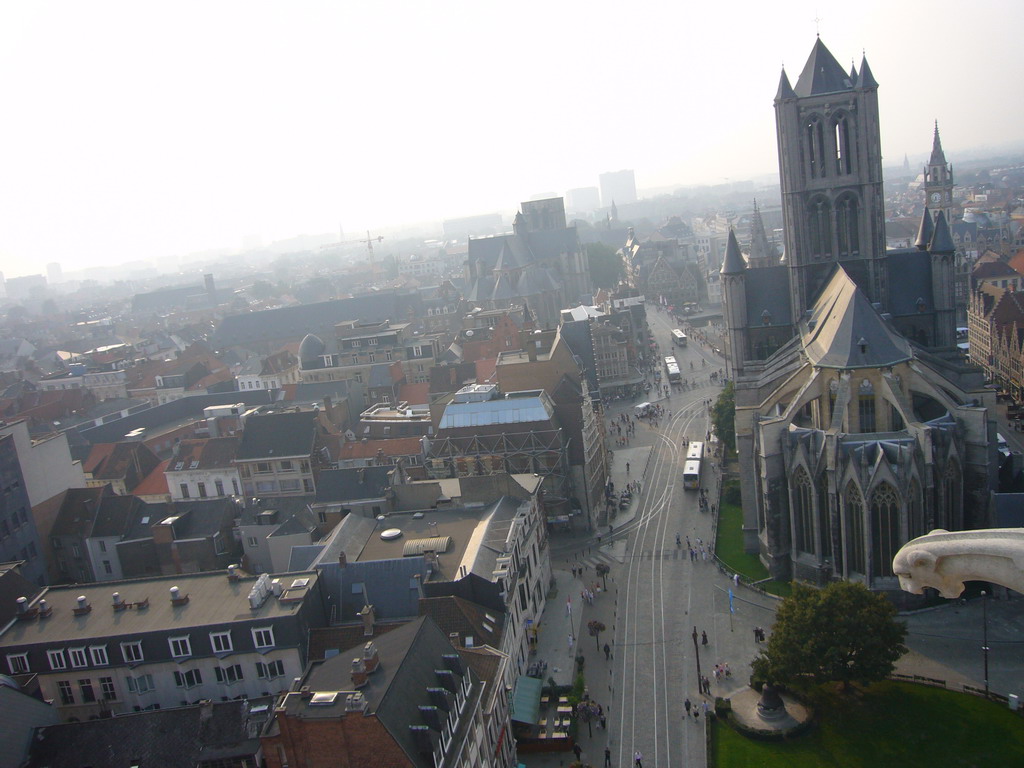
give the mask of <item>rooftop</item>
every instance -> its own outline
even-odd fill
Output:
[[[270,596],[256,609],[251,608],[248,595],[258,579],[247,576],[231,582],[223,571],[77,585],[49,587],[41,596],[52,610],[50,617],[14,622],[0,634],[0,641],[3,645],[59,642],[73,637],[78,640],[137,634],[154,631],[209,626],[294,615],[316,583],[319,573],[314,571],[288,574],[281,579],[288,585],[299,579],[307,579],[308,583],[291,595],[299,599],[280,599]],[[125,603],[137,604],[130,609],[115,611],[112,606],[112,594],[115,590]],[[169,593],[170,587],[179,587],[181,597],[188,596],[188,602],[182,605],[172,605]],[[81,615],[74,614],[81,595],[92,609]],[[148,607],[136,606],[148,599]]]

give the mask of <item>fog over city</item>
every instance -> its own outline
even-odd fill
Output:
[[[878,80],[885,165],[920,164],[929,151],[936,118],[949,160],[1013,149],[1024,114],[1015,79],[1024,4],[1007,2],[707,3],[529,1],[520,3],[184,2],[5,3],[0,10],[0,92],[5,114],[0,130],[0,269],[7,277],[43,271],[47,262],[62,262],[66,271],[133,260],[172,260],[192,252],[343,230],[347,237],[400,225],[511,209],[533,195],[595,185],[601,172],[633,168],[640,194],[778,174],[772,101],[782,65],[795,83],[816,32],[845,67],[866,56]]]

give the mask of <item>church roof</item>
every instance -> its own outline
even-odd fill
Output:
[[[804,351],[813,366],[843,369],[886,367],[912,358],[910,344],[886,322],[842,267],[837,267],[813,307],[811,316],[801,331]]]
[[[734,231],[730,228],[726,252],[721,269],[721,274],[725,275],[742,273],[745,269],[746,265],[741,253]]]
[[[931,256],[928,252],[915,249],[894,249],[887,252],[886,257],[887,276],[889,285],[899,289],[890,290],[887,308],[892,316],[897,317],[913,315],[919,313],[918,299],[924,299],[926,311],[934,310],[933,302],[932,273]]]
[[[788,268],[783,265],[747,270],[744,274],[747,316],[752,323],[760,322],[767,312],[773,326],[788,326],[793,324],[792,312],[790,302],[790,278]]]
[[[776,101],[787,99],[795,98],[796,94],[795,94],[784,69],[783,69],[781,73],[779,86],[776,97]]]
[[[922,218],[915,243],[917,249],[926,250],[931,240],[934,229],[931,214],[927,206],[924,209]]]
[[[946,165],[946,161],[941,143],[937,120],[935,122],[933,141],[933,147],[929,163],[931,165]]]
[[[947,254],[951,254],[955,252],[955,248],[944,213],[941,209],[937,214],[935,220],[935,230],[929,244],[929,249],[932,253]]]
[[[824,45],[819,36],[793,90],[798,97],[804,97],[852,90],[853,86],[848,75],[832,54]],[[860,79],[864,78],[863,70]]]
[[[877,88],[878,84],[873,75],[866,59],[866,55],[862,59],[862,64],[860,73],[856,83],[857,87],[862,89]]]

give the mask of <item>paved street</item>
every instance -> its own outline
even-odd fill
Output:
[[[706,766],[703,708],[699,720],[683,718],[685,698],[696,704],[743,689],[749,680],[749,663],[757,653],[752,627],[770,628],[777,600],[739,585],[709,560],[690,560],[684,542],[712,541],[713,516],[700,512],[696,492],[682,489],[681,477],[686,438],[703,439],[710,425],[704,402],[720,392],[706,377],[725,365],[711,350],[717,340],[704,347],[692,340],[686,350],[670,347],[669,330],[677,325],[664,313],[651,308],[647,318],[664,355],[673,354],[680,360],[684,378],[701,377],[702,385],[657,402],[673,414],[656,428],[640,420],[629,448],[615,450],[611,477],[617,489],[632,480],[641,480],[642,492],[627,511],[616,516],[614,531],[552,535],[552,559],[558,591],[546,610],[538,653],[561,685],[572,682],[574,653],[583,653],[589,694],[605,709],[607,727],[579,725],[583,762],[602,767],[606,745],[611,751],[613,767],[631,768],[634,750],[642,751],[645,767]],[[952,688],[967,684],[984,687],[980,603],[952,605],[907,616],[909,654],[900,662],[899,671],[947,680]],[[1024,600],[993,600],[988,604],[991,689],[1001,693],[1021,692],[1024,681]],[[599,562],[611,565],[607,593],[598,592],[592,606],[582,603],[580,590],[599,581],[594,569]],[[522,756],[527,767],[567,766],[574,759],[571,752]],[[719,479],[714,462],[707,461],[701,482],[717,507]],[[691,635],[697,628],[701,673],[711,680],[712,697],[701,697],[697,681],[697,655]],[[597,641],[587,633],[587,622],[596,619],[608,627]],[[713,667],[728,662],[732,677],[715,682]],[[632,401],[611,408],[608,417],[632,411]],[[608,642],[612,657],[606,661],[602,648]],[[574,652],[568,649],[568,634],[574,635]],[[683,549],[674,545],[677,532],[683,539]],[[574,579],[572,568],[586,569]]]

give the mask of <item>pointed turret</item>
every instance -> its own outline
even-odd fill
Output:
[[[955,252],[955,248],[944,212],[940,210],[935,217],[934,229],[928,249],[931,253],[938,254],[951,254]]]
[[[768,239],[762,217],[755,200],[751,224],[751,238],[749,260],[749,267],[764,267],[775,266],[777,262],[777,252]]]
[[[791,99],[797,97],[791,85],[784,68],[783,68],[781,73],[779,85],[775,101],[781,101],[787,99]]]
[[[934,231],[931,214],[928,208],[925,207],[918,233],[915,245],[919,250],[927,250]]]
[[[933,141],[933,147],[929,164],[934,166],[939,165],[946,165],[946,161],[941,143],[937,119],[935,123]]]
[[[851,69],[849,74],[849,78],[851,83],[858,83],[858,77],[855,65],[851,61]]]
[[[730,229],[729,234],[727,248],[721,269],[719,274],[726,275],[733,275],[740,274],[746,269],[746,265],[733,229]]]
[[[866,89],[877,88],[878,84],[871,71],[867,61],[866,56],[862,57],[862,63],[857,83],[857,87],[861,89]]]
[[[513,232],[518,235],[526,235],[526,221],[521,211],[518,211],[513,222]]]

